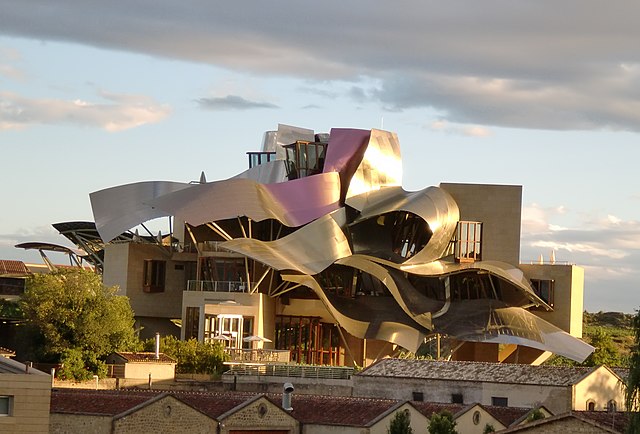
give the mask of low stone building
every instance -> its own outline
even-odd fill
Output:
[[[622,379],[612,370],[605,366],[595,367],[565,367],[469,362],[393,359],[382,359],[353,377],[353,395],[403,400],[421,399],[427,402],[456,403],[465,404],[478,402],[483,405],[488,405],[532,408],[543,405],[554,414],[575,410],[595,410],[622,409],[624,402],[624,385]]]
[[[112,376],[118,378],[148,381],[150,380],[154,382],[161,381],[174,381],[175,375],[176,361],[163,353],[157,354],[153,352],[114,352],[107,357],[106,363],[114,366]]]
[[[0,432],[13,433],[47,433],[49,429],[49,407],[51,392],[51,377],[47,374],[5,357],[0,357]]]

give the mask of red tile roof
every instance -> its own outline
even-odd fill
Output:
[[[94,415],[114,416],[146,401],[152,398],[161,392],[155,391],[127,390],[97,390],[93,391],[84,389],[53,389],[51,396],[51,413],[81,414]]]
[[[349,397],[339,397],[293,394],[292,399],[293,410],[291,414],[302,423],[307,423],[327,425],[338,425],[360,427],[365,427],[376,418],[398,404],[398,400]],[[277,405],[281,405],[281,395],[269,395],[272,401]]]
[[[29,275],[30,273],[24,262],[20,261],[12,260],[0,260],[0,275],[4,275],[25,276]]]

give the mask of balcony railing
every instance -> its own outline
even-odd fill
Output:
[[[239,292],[244,293],[248,292],[248,286],[245,282],[239,281],[214,281],[192,280],[187,281],[187,291],[198,291],[221,292]]]
[[[198,242],[198,247],[201,252],[222,252],[233,253],[233,252],[229,250],[224,248],[221,246],[222,242],[214,241],[207,241],[199,243]]]
[[[238,364],[232,365],[231,369],[223,374],[224,376],[231,375],[261,375],[285,377],[311,378],[326,379],[337,379],[346,380],[350,379],[354,372],[354,368],[350,367],[326,366],[303,365],[289,364],[276,364],[254,365]]]
[[[229,363],[233,364],[238,363],[290,363],[290,350],[259,349],[249,349],[225,348],[225,353],[230,356]]]

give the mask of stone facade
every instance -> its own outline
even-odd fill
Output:
[[[223,434],[240,430],[249,430],[259,428],[265,430],[271,430],[280,431],[293,434],[299,432],[299,422],[292,416],[281,408],[277,406],[263,396],[260,396],[255,399],[249,400],[243,407],[234,409],[227,415],[221,415],[219,419],[221,428],[220,433]]]
[[[75,434],[79,433],[88,434],[111,434],[112,420],[111,416],[83,415],[56,413],[52,413],[50,417],[50,424],[49,431],[44,431],[53,434]]]
[[[170,434],[182,434],[186,433],[203,434],[215,432],[217,422],[204,414],[175,398],[171,396],[163,396],[159,399],[150,401],[119,416],[115,417],[113,423],[113,434],[137,434],[145,432],[150,432]]]

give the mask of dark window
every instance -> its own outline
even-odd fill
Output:
[[[424,401],[424,397],[423,392],[413,392],[413,401],[417,401],[421,402]]]
[[[554,288],[555,284],[554,280],[545,280],[531,279],[531,283],[535,293],[537,295],[550,306],[553,307],[554,305]]]
[[[593,401],[588,401],[587,404],[587,410],[590,411],[595,411],[595,402]]]
[[[451,402],[457,404],[463,404],[463,395],[461,394],[452,394],[451,397]]]
[[[507,407],[508,405],[508,398],[506,397],[492,397],[492,405],[494,406]]]
[[[473,262],[477,260],[481,260],[482,232],[482,222],[466,221],[460,221],[458,222],[454,245],[454,251],[455,259],[460,262]]]
[[[12,415],[12,411],[13,397],[11,396],[0,396],[0,417],[5,416],[10,416]]]
[[[143,288],[144,292],[152,293],[159,292],[163,292],[165,287],[165,282],[166,262],[158,260],[145,260],[143,273],[144,275]]]
[[[612,412],[616,412],[617,410],[617,405],[616,401],[612,400],[609,400],[607,404],[607,411]]]
[[[186,307],[185,317],[185,340],[188,340],[192,338],[198,339],[199,323],[199,314],[200,310],[199,307]]]

